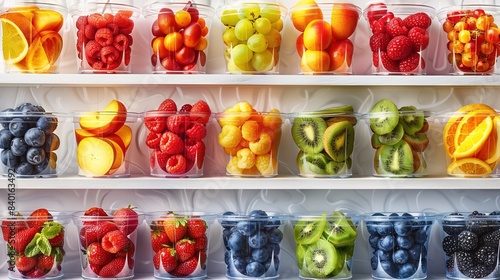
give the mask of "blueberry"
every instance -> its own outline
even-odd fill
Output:
[[[225,264],[228,265],[230,263],[231,257],[231,251],[229,250],[225,250],[224,257]]]
[[[258,262],[252,262],[246,265],[246,274],[249,276],[254,277],[258,277],[264,274],[265,272],[265,266]]]
[[[15,167],[15,173],[19,174],[20,175],[31,175],[33,172],[33,166],[29,163],[25,161],[24,161],[20,163]]]
[[[393,254],[392,259],[395,264],[403,264],[407,263],[409,259],[409,255],[407,251],[403,249],[398,249],[400,250],[396,250]]]
[[[245,259],[246,258],[238,257],[233,256],[233,264],[236,269],[241,273],[246,273],[246,269],[247,263]]]
[[[17,107],[16,110],[17,111],[22,112],[24,116],[23,119],[27,121],[35,121],[40,117],[35,114],[40,112],[40,108],[30,103],[25,103]]]
[[[9,149],[11,145],[11,142],[14,137],[14,136],[10,131],[9,129],[4,129],[0,130],[0,149]]]
[[[268,232],[268,239],[270,243],[274,243],[276,244],[280,243],[283,239],[283,233],[280,229],[276,228],[274,228],[274,229]]]
[[[414,232],[414,242],[418,244],[425,244],[428,238],[427,231],[427,227],[425,226],[426,227],[421,227]]]
[[[394,248],[394,237],[391,235],[387,235],[385,236],[380,238],[378,242],[378,248],[381,250],[388,252],[393,250]]]
[[[225,246],[229,249],[228,246],[228,241],[229,237],[232,233],[235,230],[232,228],[224,228],[223,233],[223,241]]]
[[[421,255],[425,256],[426,255],[426,251],[425,246],[419,245],[420,244],[416,244],[412,246],[408,251],[410,258],[414,260],[419,260]]]
[[[406,236],[410,234],[412,230],[412,223],[407,221],[397,221],[395,222],[394,223],[394,230],[398,236]]]
[[[263,248],[259,248],[261,249],[254,249],[252,252],[252,258],[254,261],[261,262],[261,263],[267,261],[269,257],[269,253],[267,249]]]
[[[370,235],[378,235],[377,231],[376,224],[377,223],[373,222],[369,221],[371,222],[366,222],[366,226],[367,230]]]
[[[2,110],[0,114],[2,115],[0,118],[0,122],[3,128],[4,128],[8,129],[10,121],[12,120],[12,117],[10,115],[13,111],[14,113],[14,109],[10,108],[5,108],[7,109]]]
[[[24,156],[26,153],[28,149],[28,145],[25,143],[24,138],[20,137],[16,137],[12,139],[10,148],[12,152],[15,156]]]
[[[413,265],[409,263],[402,265],[399,269],[398,276],[399,274],[399,278],[409,278],[416,273],[416,267]]]
[[[228,244],[229,249],[230,249],[233,251],[239,251],[243,249],[244,245],[244,238],[242,234],[238,231],[233,231],[229,237],[227,242]]]
[[[256,230],[257,229],[257,225],[255,222],[245,221],[241,221],[236,224],[236,228],[244,235],[249,236],[253,234]]]
[[[394,273],[396,268],[392,261],[380,261],[380,265],[383,270],[388,274],[392,276]]]
[[[40,174],[49,173],[46,171],[49,166],[49,162],[48,158],[46,158],[39,164],[34,166],[33,174]]]
[[[44,161],[46,157],[46,153],[45,152],[42,148],[36,147],[33,147],[29,148],[26,154],[26,158],[29,163],[33,165],[37,165],[41,164]]]
[[[257,231],[252,235],[248,237],[248,244],[251,248],[255,248],[255,249],[259,248],[263,248],[267,243],[268,241],[268,237],[266,233],[265,232],[258,230],[260,231]]]
[[[404,249],[409,249],[414,245],[414,241],[412,236],[411,235],[409,236],[398,236],[396,239],[397,246]]]
[[[45,132],[46,134],[51,133],[54,131],[57,125],[57,120],[55,117],[51,116],[43,116],[39,118],[38,119],[36,123],[36,127]]]
[[[392,257],[390,252],[385,252],[381,250],[377,250],[376,252],[375,250],[375,256],[381,261],[392,261]]]
[[[237,224],[236,223],[236,222],[231,220],[225,219],[227,218],[222,218],[221,225],[223,227],[228,229]],[[235,213],[230,211],[227,211],[223,213],[223,216],[235,216]]]
[[[258,221],[257,223],[259,226],[263,226],[267,225],[268,221],[267,222],[268,217],[267,213],[265,211],[261,210],[252,210],[249,214],[250,219],[257,219]]]
[[[3,164],[4,165],[8,167],[15,167],[18,163],[19,162],[18,157],[15,156],[10,150],[11,149],[1,150],[1,160]]]
[[[380,238],[381,237],[377,234],[374,234],[369,236],[369,240],[368,240],[371,247],[371,248],[376,249],[378,249],[378,242]]]
[[[25,135],[26,131],[30,128],[28,123],[24,120],[22,118],[16,117],[12,119],[9,126],[9,129],[12,134],[17,137],[21,137]]]
[[[383,236],[385,235],[389,235],[393,234],[394,230],[393,225],[391,222],[379,222],[376,227],[377,231],[377,233]]]
[[[45,133],[41,130],[40,129],[35,127],[36,128],[31,128],[27,130],[24,136],[25,142],[29,145],[35,147],[41,147],[44,145],[45,141]]]
[[[275,259],[277,259],[280,252],[281,248],[278,244],[274,243],[269,243],[271,244],[268,244],[267,248],[269,252],[269,255],[270,257],[274,255],[275,257]]]

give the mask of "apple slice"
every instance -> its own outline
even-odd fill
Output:
[[[123,151],[121,146],[113,140],[107,139],[111,143],[113,144],[115,153],[114,156],[114,160],[112,165],[107,173],[109,175],[110,175],[116,172],[122,165],[124,161],[125,155],[124,151]],[[121,140],[118,136],[117,138]]]
[[[80,168],[86,175],[101,176],[105,175],[110,170],[113,165],[115,161],[115,155],[116,153],[114,144],[110,140],[102,138],[94,137],[88,137],[81,140],[77,147],[77,158],[78,164]]]
[[[132,131],[131,127],[127,125],[123,125],[115,134],[119,136],[122,140],[124,144],[124,151],[126,152],[132,140]]]
[[[112,100],[102,111],[98,111],[90,112],[80,117],[79,123],[81,128],[92,134],[103,136],[110,135],[118,131],[124,124],[126,120],[127,116],[127,110],[124,104],[117,100]]]
[[[91,137],[95,137],[96,135],[91,133],[86,130],[82,129],[75,129],[75,135],[77,144],[79,144],[84,138]]]
[[[63,22],[63,18],[62,14],[56,11],[47,9],[40,9],[34,11],[34,16],[33,14],[32,22],[37,31],[40,32],[47,30],[58,32],[62,28]]]
[[[127,149],[127,148],[124,142],[121,137],[120,137],[116,134],[113,134],[103,137],[113,142],[118,145],[118,147],[124,152],[122,153],[126,153]]]

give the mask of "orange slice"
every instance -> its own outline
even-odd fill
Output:
[[[58,59],[61,53],[63,45],[63,40],[61,36],[58,32],[52,31],[43,31],[39,33],[42,46],[49,62],[50,66],[54,65]]]
[[[26,17],[31,21],[34,15],[34,12],[40,9],[36,6],[20,6],[18,7],[12,7],[6,12],[8,13],[15,12],[23,14]]]
[[[29,50],[26,56],[25,61],[26,69],[31,72],[45,72],[49,70],[51,66],[49,59],[46,54],[42,44],[41,38],[37,37],[29,48]]]
[[[492,171],[491,166],[483,161],[476,158],[465,158],[454,161],[449,165],[447,169],[447,173],[451,175],[460,175],[464,176],[477,175],[489,175]]]
[[[5,18],[0,18],[2,26],[2,34],[3,54],[6,64],[13,64],[19,62],[24,59],[28,52],[29,47],[26,38],[23,33],[17,25],[13,22]]]
[[[9,20],[13,22],[22,32],[28,42],[28,44],[32,42],[33,38],[37,35],[38,32],[34,27],[30,19],[21,13],[15,12],[9,12],[4,14],[0,15],[0,18],[4,18]]]
[[[498,162],[500,158],[500,146],[498,140],[500,133],[500,116],[495,116],[493,119],[493,126],[492,131],[486,142],[482,148],[474,156],[484,161],[488,164],[495,166]]]
[[[455,147],[458,147],[465,139],[484,119],[489,118],[494,116],[491,111],[487,110],[475,110],[466,114],[462,119],[459,124],[455,135],[454,142]]]
[[[486,117],[481,123],[474,128],[456,148],[452,156],[457,159],[469,157],[473,155],[482,148],[491,133],[493,126],[493,122],[491,117]]]

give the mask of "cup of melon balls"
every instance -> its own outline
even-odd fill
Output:
[[[496,177],[500,176],[497,167],[500,157],[500,146],[498,142],[500,134],[500,114],[494,109],[488,105],[480,103],[472,103],[464,106],[450,114],[445,114],[443,121],[443,145],[446,155],[447,164],[446,171],[448,175],[456,177]]]
[[[220,127],[217,140],[219,145],[227,156],[226,175],[231,176],[254,177],[273,177],[278,175],[278,151],[281,138],[281,130],[283,121],[282,116],[278,109],[273,108],[267,112],[259,112],[253,108],[251,104],[245,101],[242,101],[227,109],[223,112],[215,114],[216,119]]]
[[[64,277],[65,255],[65,251],[66,227],[71,221],[70,213],[61,212],[49,210],[45,208],[39,208],[32,211],[13,211],[5,214],[0,217],[3,236],[6,245],[7,275],[9,279],[60,279]]]
[[[215,14],[215,10],[208,4],[203,4],[201,0],[196,2],[190,1],[181,1],[159,0],[143,8],[143,13],[149,27],[149,32],[151,40],[150,55],[150,63],[152,67],[152,73],[167,74],[172,73],[201,74],[206,73],[206,67],[208,50],[209,34],[212,20]]]
[[[206,150],[205,140],[207,133],[207,124],[211,117],[211,111],[209,106],[203,99],[191,104],[186,103],[179,107],[172,99],[166,99],[160,104],[156,110],[152,110],[145,112],[143,116],[144,124],[147,129],[146,134],[145,143],[150,152],[150,175],[158,177],[199,177],[203,176],[204,161]]]
[[[118,100],[111,100],[103,109],[99,111],[76,112],[73,117],[75,138],[76,142],[76,158],[78,165],[78,175],[86,177],[126,177],[130,175],[130,152],[128,152],[135,133],[135,124],[139,117],[139,113],[128,112],[124,104]]]
[[[4,66],[7,73],[58,73],[59,69],[60,57],[63,46],[63,39],[62,35],[65,18],[67,12],[66,5],[66,1],[58,0],[47,0],[43,1],[4,1],[5,12],[0,13],[0,21],[2,25],[2,39],[3,43],[2,48]]]
[[[52,177],[60,175],[67,169],[70,164],[67,151],[71,146],[67,143],[67,138],[64,131],[71,128],[71,118],[66,114],[46,111],[42,106],[27,102],[14,107],[6,108],[0,112],[0,141],[1,163],[1,171],[3,175],[8,176],[39,178]]]
[[[216,218],[216,214],[207,212],[185,211],[157,211],[146,213],[146,220],[150,228],[154,277],[160,279],[205,279],[207,276],[207,260],[209,237],[210,229]]]
[[[346,3],[323,2],[311,0],[298,0],[290,10],[290,18],[297,35],[295,42],[296,49],[300,62],[300,74],[352,74],[352,65],[354,49],[354,37],[361,11],[359,7],[353,4]]]
[[[373,149],[373,175],[380,177],[421,177],[427,175],[427,162],[425,157],[425,153],[430,141],[428,136],[430,112],[418,109],[412,105],[407,105],[399,107],[392,101],[388,99],[381,99],[373,105],[369,113],[365,115],[365,119],[370,129],[371,133],[370,143]]]
[[[497,25],[500,20],[500,6],[492,5],[469,4],[469,5],[454,6],[443,8],[438,11],[438,17],[440,21],[442,34],[446,39],[446,45],[440,48],[446,50],[447,55],[445,59],[449,68],[449,73],[457,75],[464,75],[469,74],[484,75],[497,73],[496,60],[499,54],[497,49],[500,45],[500,30]]]
[[[368,233],[368,246],[371,258],[370,259],[372,279],[426,279],[429,265],[429,261],[428,256],[432,226],[436,218],[434,215],[420,212],[416,213],[396,213],[383,212],[381,213],[371,213],[363,216],[363,220]]]
[[[322,177],[326,178],[339,177],[348,177],[352,176],[352,154],[354,149],[355,133],[355,126],[357,123],[357,115],[354,111],[352,106],[348,105],[342,105],[344,106],[332,107],[316,111],[291,114],[292,121],[291,134],[293,139],[299,150],[296,158],[296,162],[299,169],[299,175],[305,177]]]
[[[83,3],[71,6],[70,10],[75,26],[74,31],[76,35],[76,60],[79,73],[130,73],[132,68],[131,61],[131,57],[133,41],[132,33],[134,29],[135,23],[140,14],[140,9],[126,2],[117,2],[101,1],[97,0],[89,3]]]
[[[380,2],[370,4],[364,9],[363,14],[368,23],[371,32],[369,40],[369,46],[372,53],[372,74],[376,74],[387,75],[391,74],[408,75],[421,75],[426,74],[433,54],[429,51],[429,43],[431,35],[431,26],[436,14],[436,10],[430,6],[417,4],[399,3],[387,4]]]
[[[247,213],[227,211],[221,214],[217,215],[217,220],[222,227],[222,236],[224,247],[224,261],[226,265],[226,278],[233,280],[242,279],[276,279],[280,277],[280,273],[282,245],[284,237],[284,229],[289,219],[289,214],[259,210],[253,210]]]
[[[336,211],[332,212],[313,212],[293,214],[290,219],[293,227],[293,234],[296,245],[296,258],[299,271],[299,277],[302,279],[348,279],[352,278],[352,259],[354,251],[354,247],[357,236],[357,229],[359,222],[359,216],[345,213],[341,211]]]
[[[275,1],[270,0],[256,1],[234,1],[226,0],[224,5],[216,10],[221,25],[223,29],[222,34],[222,39],[224,44],[224,48],[223,52],[226,65],[226,72],[233,74],[279,74],[279,60],[280,50],[282,43],[282,32],[284,24],[284,19],[287,14],[287,8]]]

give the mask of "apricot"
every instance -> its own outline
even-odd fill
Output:
[[[305,28],[311,21],[316,20],[323,20],[323,15],[322,11],[314,0],[300,0],[291,8],[292,12],[291,14],[291,18],[293,25],[298,31],[303,32]]]
[[[115,155],[116,153],[114,144],[110,140],[102,138],[94,137],[87,137],[80,141],[77,147],[77,161],[80,169],[86,174],[97,176],[102,176],[108,173],[115,161]]]
[[[349,38],[353,34],[356,29],[359,17],[359,14],[354,5],[340,3],[342,4],[335,4],[332,10],[331,17],[332,34],[335,40],[343,40]]]
[[[91,133],[102,136],[110,135],[118,131],[124,124],[126,120],[126,116],[127,110],[124,104],[117,100],[112,100],[104,109],[103,111],[98,111],[90,112],[80,117],[79,123],[81,128],[86,130]]]

